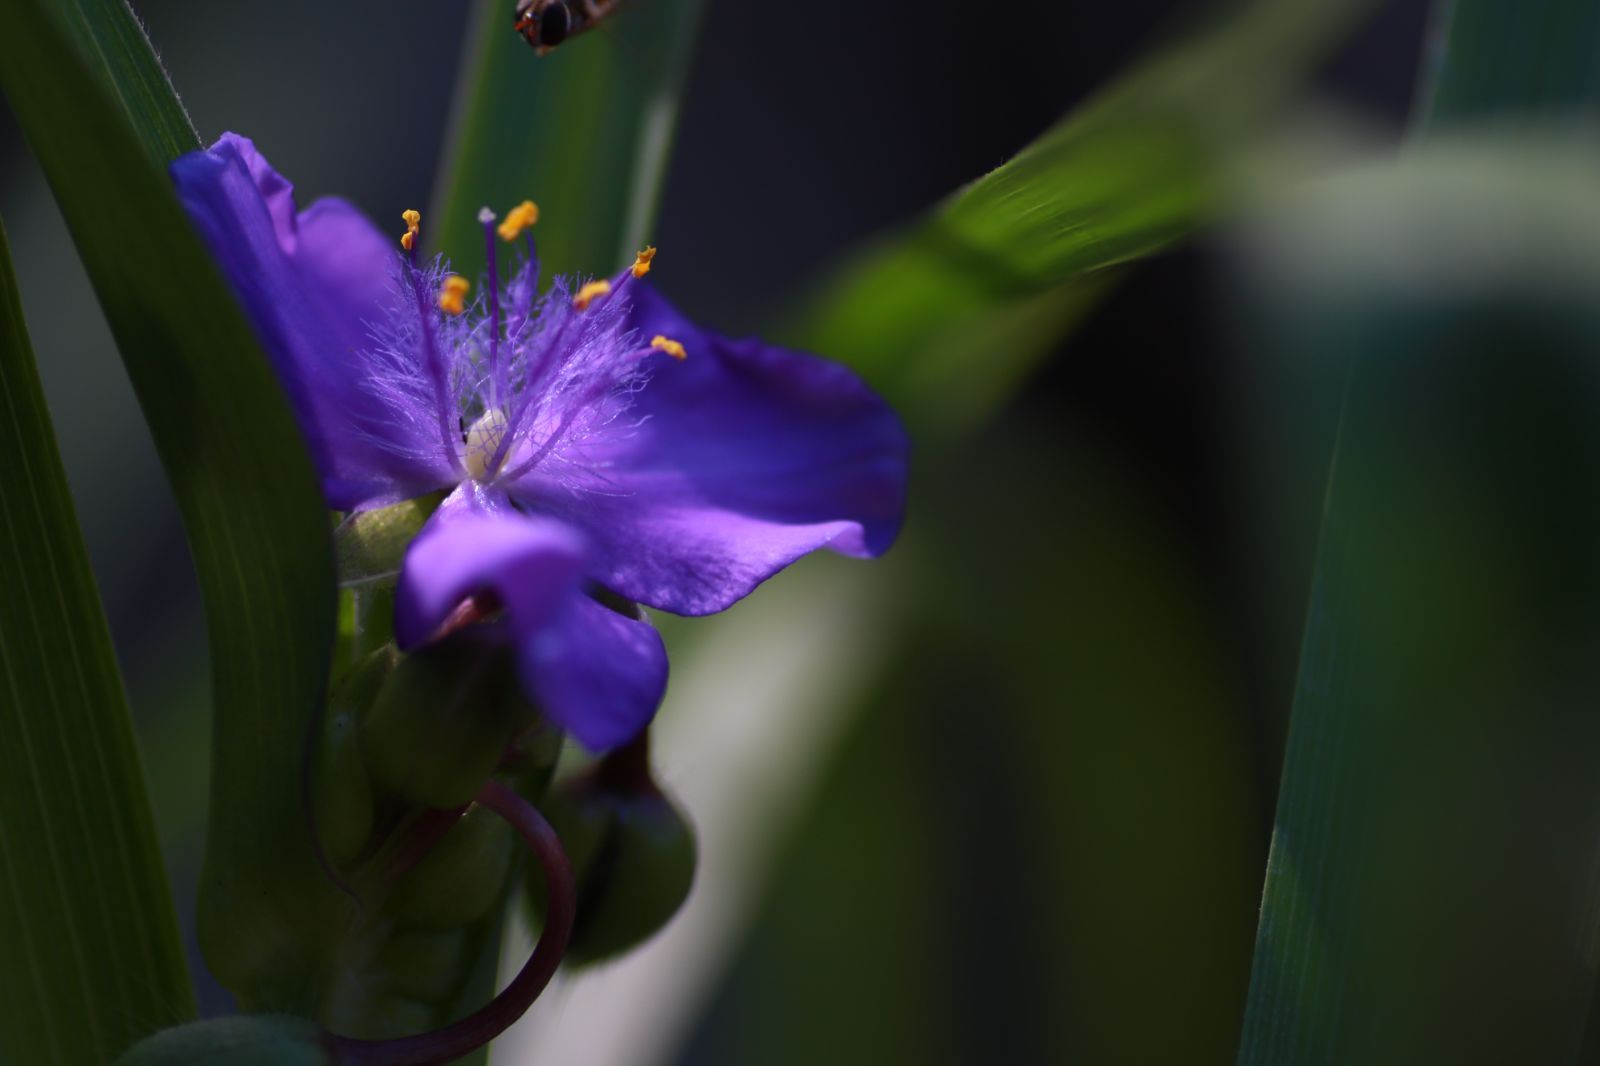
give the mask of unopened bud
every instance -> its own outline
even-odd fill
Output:
[[[468,627],[423,647],[402,660],[383,685],[360,725],[359,740],[362,756],[374,783],[408,803],[444,809],[467,805],[500,764],[515,738],[534,722],[536,714],[522,695],[511,656],[499,633],[486,627]]]
[[[686,899],[693,882],[696,859],[695,838],[686,818],[648,776],[642,744],[615,752],[584,775],[553,790],[541,808],[566,848],[574,871],[579,906],[565,961],[571,965],[582,965],[617,956],[644,942],[665,926]],[[529,881],[529,902],[537,917],[544,913],[544,884],[535,874]],[[619,763],[631,769],[621,774],[616,772]]]
[[[376,651],[348,673],[330,695],[324,726],[318,749],[312,791],[312,809],[318,837],[326,857],[336,866],[344,866],[364,849],[372,832],[375,806],[372,787],[357,743],[357,724],[397,665],[398,657],[392,646]]]
[[[487,809],[474,805],[414,867],[400,878],[384,908],[385,916],[405,926],[431,930],[447,930],[466,926],[488,912],[500,897],[515,850],[515,837],[504,821]]]

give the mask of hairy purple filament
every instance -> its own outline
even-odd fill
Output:
[[[450,421],[449,412],[454,406],[450,398],[449,372],[441,355],[431,323],[429,298],[424,289],[423,274],[413,265],[408,272],[410,284],[416,303],[420,324],[420,338],[424,351],[424,361],[433,387],[443,453],[452,466],[459,469],[455,443],[455,430]]]
[[[324,1042],[337,1066],[439,1066],[467,1054],[499,1036],[526,1012],[557,971],[570,937],[576,910],[575,889],[569,861],[553,829],[538,811],[512,789],[492,779],[479,792],[476,801],[505,819],[522,837],[540,863],[548,885],[549,906],[543,930],[532,955],[506,989],[478,1011],[456,1023],[428,1033],[390,1040],[360,1040],[325,1033]]]

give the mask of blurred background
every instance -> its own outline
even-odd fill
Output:
[[[1233,1062],[1237,1050],[1338,396],[1323,369],[1266,365],[1252,354],[1226,238],[1202,237],[1130,267],[1055,352],[973,430],[919,441],[909,524],[899,547],[877,564],[810,559],[722,618],[666,625],[676,669],[657,744],[660,775],[698,826],[703,856],[694,896],[670,929],[635,957],[563,980],[495,1052],[495,1062],[651,1063]],[[1205,3],[1143,0],[1109,4],[908,0],[829,6],[711,0],[692,67],[657,228],[660,285],[695,317],[731,333],[770,330],[827,269],[864,240],[912,220],[953,189],[1000,164],[1136,59],[1211,11]],[[177,515],[114,348],[45,184],[8,116],[0,115],[0,196],[53,416],[129,687],[181,912],[191,912],[204,825],[207,739],[203,622]],[[135,4],[204,140],[231,129],[248,134],[309,199],[339,193],[387,225],[430,198],[466,25],[461,0],[280,0],[267,6],[147,0]],[[1297,110],[1370,149],[1398,146],[1412,105],[1429,3],[1389,0],[1318,67]],[[231,1007],[192,955],[206,1014]]]

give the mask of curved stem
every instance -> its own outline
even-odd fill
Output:
[[[325,1033],[324,1040],[337,1066],[441,1066],[492,1041],[526,1012],[554,975],[566,948],[575,915],[575,891],[569,862],[556,834],[540,813],[512,789],[491,779],[478,794],[476,801],[504,818],[531,848],[541,865],[548,884],[549,902],[544,928],[535,949],[521,971],[500,994],[477,1012],[451,1025],[416,1036],[387,1040],[360,1040]]]

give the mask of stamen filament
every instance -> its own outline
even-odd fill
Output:
[[[486,263],[490,320],[490,354],[491,406],[502,408],[509,402],[504,371],[499,358],[501,327],[498,295],[500,286],[497,264],[495,216],[492,210],[486,206],[481,209],[478,217],[484,228],[486,244]]]
[[[498,470],[523,423],[526,414],[536,406],[533,402],[513,406],[510,419],[498,446],[488,465],[489,469]],[[544,350],[548,353],[563,351],[568,330],[577,316],[568,316],[559,326]],[[539,382],[546,369],[543,365],[530,370],[522,384],[524,394],[537,395]],[[507,479],[513,479],[532,467],[529,462],[525,462],[509,475]],[[536,457],[541,459],[549,448],[541,448]],[[568,350],[567,359],[572,354]],[[561,365],[565,366],[565,358]]]
[[[421,271],[413,268],[409,273],[420,325],[425,361],[434,392],[443,449],[452,470],[460,472],[461,468],[456,446],[457,429],[451,416],[456,406],[451,396],[448,369],[443,360],[432,327],[429,303],[424,291]]]

